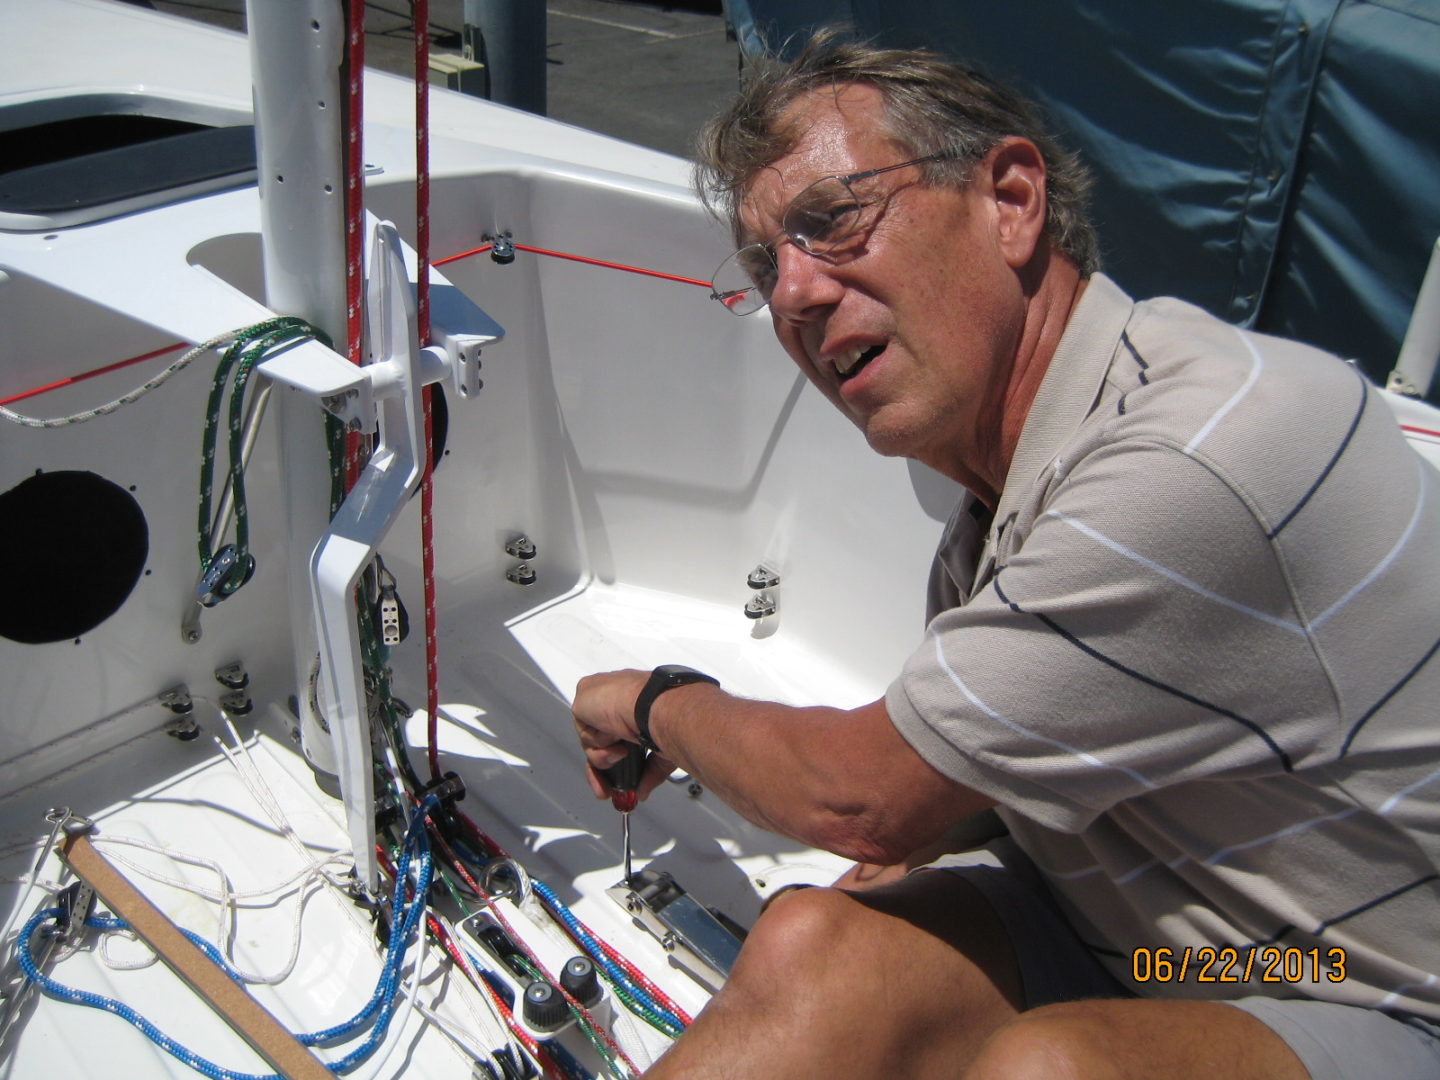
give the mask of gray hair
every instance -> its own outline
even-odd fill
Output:
[[[923,165],[922,178],[931,185],[957,187],[967,181],[978,162],[1007,135],[1023,136],[1039,147],[1047,169],[1047,235],[1086,277],[1100,268],[1099,244],[1086,210],[1091,177],[1077,156],[1063,149],[1047,130],[1035,106],[1014,91],[978,71],[948,61],[932,51],[891,49],[844,40],[844,30],[832,28],[818,32],[791,63],[763,60],[733,103],[704,127],[697,135],[694,174],[695,187],[709,211],[736,230],[740,205],[751,181],[765,168],[794,149],[803,133],[780,119],[791,103],[813,91],[860,83],[877,88],[884,102],[886,135],[903,144],[917,157],[945,153],[950,157]]]

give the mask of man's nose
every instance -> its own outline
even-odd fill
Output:
[[[822,258],[808,254],[793,243],[778,244],[775,250],[776,282],[769,301],[772,314],[779,319],[791,322],[810,322],[839,301],[844,291],[843,285],[833,276],[830,264]]]

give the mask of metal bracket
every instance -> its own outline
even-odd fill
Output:
[[[336,740],[337,768],[358,875],[362,888],[378,889],[378,868],[374,854],[375,834],[371,750],[355,599],[355,585],[419,482],[428,451],[423,434],[421,389],[445,374],[444,365],[433,355],[417,348],[414,307],[398,234],[391,223],[378,223],[375,229],[366,298],[371,363],[361,369],[380,407],[379,442],[362,473],[319,542],[311,558],[311,575],[325,689],[326,721]]]
[[[366,390],[379,408],[379,440],[366,466],[315,549],[311,559],[311,576],[324,684],[325,720],[336,741],[337,770],[360,884],[372,892],[378,888],[370,734],[355,604],[355,586],[419,483],[429,451],[423,432],[422,388],[452,374],[463,396],[475,391],[479,342],[494,341],[504,332],[472,304],[460,312],[458,292],[442,293],[442,316],[449,328],[441,332],[446,345],[418,348],[415,307],[405,251],[393,223],[380,222],[375,225],[366,291],[366,315],[370,362],[360,369]]]
[[[648,868],[607,889],[607,893],[633,916],[637,924],[654,936],[676,964],[706,985],[718,989],[727,979],[741,948],[741,937],[685,891],[669,873]]]

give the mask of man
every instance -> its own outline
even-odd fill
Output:
[[[925,53],[889,51],[819,39],[792,66],[756,79],[705,134],[698,177],[744,245],[716,275],[716,297],[741,314],[766,304],[785,350],[879,453],[917,458],[968,488],[936,555],[927,634],[883,699],[850,711],[742,700],[690,672],[613,672],[581,680],[573,709],[597,796],[609,792],[599,774],[636,742],[656,747],[641,794],[679,765],[752,822],[858,861],[839,884],[781,895],[758,920],[727,985],[650,1074],[657,1077],[1407,1077],[1440,1076],[1440,949],[1434,929],[1440,889],[1440,759],[1434,721],[1440,694],[1440,491],[1356,370],[1313,349],[1240,331],[1173,299],[1136,303],[1095,269],[1095,243],[1082,211],[1084,179],[1011,92]],[[994,821],[993,806],[1009,831],[982,849],[912,871],[946,835]]]

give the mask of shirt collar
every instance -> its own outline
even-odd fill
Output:
[[[1130,297],[1105,275],[1096,273],[1090,280],[1068,323],[1026,417],[993,521],[1002,527],[1045,468],[1091,412],[1097,400],[1134,304]]]

